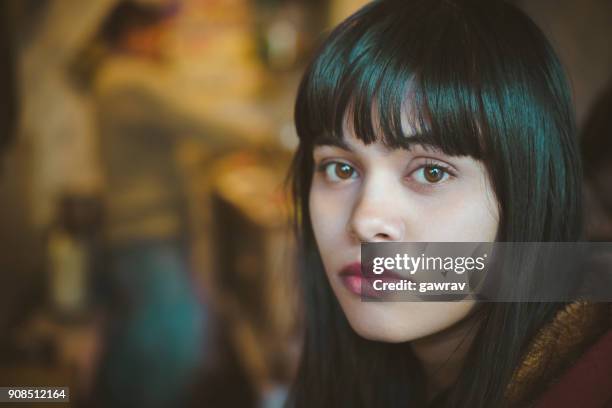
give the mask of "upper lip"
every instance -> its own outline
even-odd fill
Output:
[[[348,264],[342,268],[339,274],[342,276],[357,275],[362,276],[368,280],[378,279],[391,280],[399,280],[404,279],[411,280],[410,278],[401,275],[391,270],[385,269],[382,274],[375,274],[372,272],[372,268],[367,268],[362,274],[362,264],[359,262],[354,262],[349,264]]]
[[[352,275],[362,275],[361,268],[361,263],[359,262],[354,262],[349,264],[348,264],[341,269],[340,274],[341,275],[345,276]]]

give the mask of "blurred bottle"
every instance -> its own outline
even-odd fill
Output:
[[[77,194],[71,193],[63,196],[59,202],[57,219],[49,231],[47,244],[48,262],[48,293],[50,306],[55,317],[62,322],[82,322],[88,318],[95,303],[92,288],[93,276],[96,254],[99,249],[98,233],[101,222],[101,201],[97,196],[85,194]]]

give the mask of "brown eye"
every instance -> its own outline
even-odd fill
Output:
[[[340,164],[340,163],[335,165],[335,174],[341,179],[348,179],[353,175],[354,171],[354,170],[350,165],[346,164]]]
[[[436,183],[442,180],[444,176],[444,170],[439,167],[435,166],[429,166],[424,169],[424,176],[427,181],[431,183]]]
[[[435,165],[425,165],[414,172],[412,177],[418,182],[422,184],[437,184],[447,180],[449,177],[449,173],[443,166]]]
[[[350,165],[346,163],[338,162],[332,162],[324,165],[324,169],[326,176],[329,180],[333,182],[337,182],[350,179],[357,177],[357,173],[355,169]]]

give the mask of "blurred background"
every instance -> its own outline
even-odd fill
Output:
[[[300,349],[300,314],[295,275],[290,219],[291,207],[284,181],[297,141],[292,120],[293,103],[299,78],[310,55],[329,28],[367,2],[358,0],[2,0],[2,75],[15,74],[1,90],[3,147],[0,177],[0,385],[70,386],[72,407],[279,407],[283,403]],[[571,77],[587,166],[588,238],[612,241],[612,97],[609,88],[612,77],[612,3],[606,0],[526,0],[516,2],[538,22],[556,46]]]

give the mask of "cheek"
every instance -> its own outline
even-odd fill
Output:
[[[444,213],[438,217],[432,229],[444,235],[437,237],[445,240],[461,242],[462,241],[485,242],[494,241],[497,233],[498,223],[497,212],[483,205],[478,201],[467,198],[463,201],[459,202],[452,208],[447,209]]]
[[[490,242],[495,240],[497,233],[499,221],[499,212],[496,199],[488,185],[483,183],[467,185],[450,192],[442,199],[430,202],[423,209],[423,221],[426,225],[424,241]]]
[[[310,192],[309,201],[309,210],[313,231],[321,254],[324,255],[324,251],[336,246],[339,238],[343,236],[342,232],[346,229],[346,224],[350,214],[351,205],[350,200],[350,195],[345,191],[335,191],[320,187],[314,182]]]

